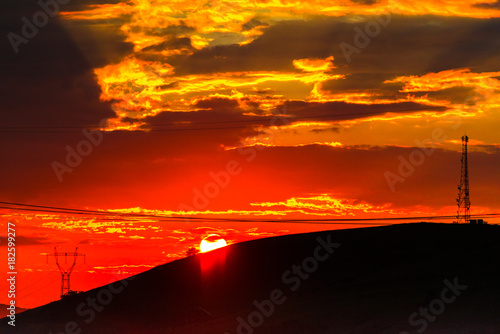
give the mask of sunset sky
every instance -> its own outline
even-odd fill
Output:
[[[85,265],[80,258],[71,282],[74,290],[87,290],[179,258],[209,234],[218,233],[230,243],[283,234],[362,226],[259,222],[253,220],[402,217],[456,214],[462,135],[469,135],[471,214],[500,213],[500,1],[403,0],[271,1],[93,0],[65,0],[45,7],[52,15],[37,15],[44,10],[36,1],[3,0],[0,9],[0,84],[2,93],[0,135],[0,201],[4,202],[109,212],[109,216],[7,209],[13,205],[0,204],[2,254],[6,254],[7,221],[17,223],[18,306],[35,307],[59,298],[60,277],[52,257],[46,265],[46,255],[54,250],[72,252],[76,247],[88,257]],[[22,28],[35,17],[47,17],[47,23],[32,28]],[[7,303],[7,284],[0,283],[0,303]],[[186,219],[169,220],[170,215],[222,220]],[[144,215],[122,217],[120,212]]]

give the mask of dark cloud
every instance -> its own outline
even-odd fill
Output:
[[[204,129],[218,129],[222,131],[226,130],[228,136],[224,140],[230,140],[221,143],[228,145],[236,144],[238,140],[246,136],[253,135],[258,133],[251,128],[256,125],[265,125],[271,122],[273,116],[261,116],[263,117],[245,115],[237,100],[216,97],[198,100],[195,105],[196,110],[189,112],[163,112],[152,117],[148,117],[143,120],[155,129],[178,131],[201,131]],[[262,112],[256,106],[254,111],[258,113]]]
[[[146,47],[141,50],[142,51],[157,51],[177,49],[183,49],[194,50],[191,43],[191,39],[187,37],[182,37],[180,38],[174,37],[172,38],[164,41],[164,42]]]
[[[8,38],[1,39],[0,46],[2,64],[9,68],[17,62],[29,59],[39,67],[40,63],[51,65],[56,62],[62,62],[66,64],[79,62],[78,67],[88,68],[89,64],[94,67],[100,67],[119,60],[132,51],[133,44],[125,42],[126,37],[120,29],[121,25],[127,21],[127,16],[105,20],[65,20],[58,16],[53,17],[47,14],[37,2],[31,1],[19,1],[0,12],[0,32],[6,36],[11,32],[29,41],[18,46],[19,54],[16,54]],[[33,23],[35,13],[42,13],[48,18],[46,24],[35,28],[34,36],[25,36],[23,30],[26,25],[24,18]],[[106,3],[102,1],[72,1],[71,5],[89,5]],[[97,61],[93,59],[104,59],[105,61]],[[11,71],[18,71],[15,66]],[[83,53],[78,57],[77,52]],[[84,56],[86,61],[81,61]]]
[[[15,53],[10,42],[5,36],[11,32],[21,34],[23,16],[30,17],[40,9],[36,2],[22,1],[0,11],[0,35],[4,36],[0,41],[0,89],[2,93],[2,102],[0,106],[1,127],[0,138],[2,142],[2,174],[0,178],[3,195],[10,192],[18,202],[29,201],[34,193],[57,188],[57,178],[53,180],[54,173],[51,166],[52,161],[63,161],[66,155],[65,146],[72,145],[74,149],[78,143],[85,138],[79,130],[91,126],[97,126],[101,120],[116,116],[109,102],[100,101],[101,89],[93,72],[94,66],[101,66],[118,61],[132,50],[132,45],[123,41],[125,37],[112,25],[96,31],[92,23],[62,21],[56,17],[49,20],[27,43],[19,46],[19,52]],[[49,131],[42,133],[30,131],[39,131]],[[68,130],[73,133],[61,133]]]
[[[5,95],[2,106],[0,106],[3,127],[14,127],[13,131],[25,127],[49,127],[70,126],[72,129],[98,125],[101,120],[115,115],[109,103],[104,103],[99,100],[100,88],[95,81],[95,76],[90,71],[77,76],[67,76],[63,74],[61,78],[47,78],[43,80],[27,82],[20,77],[7,77],[3,83],[1,89]]]
[[[242,29],[243,31],[247,31],[252,29],[256,27],[268,27],[269,25],[268,23],[264,22],[259,19],[254,17],[244,24],[242,25]]]
[[[114,63],[118,63],[127,55],[133,53],[133,44],[125,41],[127,37],[120,28],[129,18],[125,17],[104,21],[103,20],[89,21],[69,20],[64,22],[63,26],[68,32],[80,51],[87,61],[91,68],[99,68]]]
[[[358,27],[363,31],[368,22],[375,20],[375,17],[366,17],[364,21],[348,21],[343,18],[313,18],[307,21],[284,21],[266,29],[262,35],[250,44],[242,45],[228,45],[205,48],[189,56],[181,56],[170,60],[178,75],[235,71],[263,70],[294,71],[292,60],[303,58],[324,58],[334,55],[334,64],[339,67],[333,72],[364,75],[372,80],[379,75],[381,79],[404,75],[420,75],[433,71],[440,71],[448,69],[470,67],[478,71],[497,70],[500,57],[497,51],[500,47],[498,36],[500,28],[500,19],[481,19],[433,16],[429,15],[412,17],[392,15],[390,23],[386,27],[382,27],[379,35],[370,39],[370,43],[365,47],[359,47],[360,52],[351,54],[350,64],[339,46],[343,42],[356,47],[355,38],[357,34],[354,28]]]
[[[267,94],[271,94],[276,93],[276,90],[270,88],[260,89],[253,87],[251,90],[252,93],[255,93],[260,95]]]
[[[401,89],[404,83],[387,84],[383,84],[383,82],[392,78],[392,74],[380,73],[354,73],[352,74],[348,74],[342,79],[328,80],[322,84],[322,89],[326,90],[332,93],[343,93],[364,92],[368,91],[375,92],[379,92],[382,90],[388,90],[392,91]]]
[[[163,112],[143,120],[148,124],[156,128],[160,126],[169,126],[169,129],[180,131],[184,130],[210,128],[217,127],[231,129],[235,129],[235,133],[242,135],[241,130],[245,129],[246,135],[253,133],[252,127],[258,125],[265,126],[269,124],[279,126],[309,119],[313,120],[336,121],[363,118],[390,113],[409,113],[421,111],[445,111],[446,107],[438,106],[432,106],[409,102],[378,104],[358,104],[342,102],[323,102],[287,101],[276,110],[284,110],[287,116],[282,116],[282,120],[278,122],[274,116],[254,116],[265,113],[259,107],[258,103],[254,103],[251,115],[246,114],[237,100],[226,98],[214,97],[198,100],[195,105],[196,110],[189,112]],[[252,106],[252,101],[247,101],[246,104]]]
[[[384,104],[358,104],[342,102],[328,102],[320,103],[316,102],[294,101],[287,101],[284,105],[287,114],[293,115],[297,117],[316,117],[320,119],[331,120],[342,120],[362,118],[388,113],[407,113],[427,110],[432,111],[445,111],[446,107],[424,105],[412,102],[408,102]]]
[[[352,0],[352,2],[365,5],[373,5],[379,2],[378,0]]]
[[[477,3],[472,6],[479,8],[492,9],[500,9],[500,1],[497,0],[496,2],[488,3]]]
[[[369,93],[373,94],[373,98],[381,98],[392,99],[403,98],[408,94],[400,92],[404,84],[400,82],[390,83],[383,83],[387,80],[393,79],[395,75],[388,73],[354,73],[352,74],[348,74],[342,79],[328,80],[321,84],[321,90],[334,94],[355,93]]]
[[[384,83],[387,80],[393,79],[393,77],[386,74],[354,73],[356,74],[348,75],[343,79],[326,81],[322,84],[321,89],[329,93],[335,94],[352,93],[369,93],[373,94],[372,99],[403,99],[409,94],[406,92],[402,92],[404,82]],[[426,95],[431,99],[446,100],[455,103],[462,103],[472,96],[474,96],[474,87],[453,87],[435,91],[410,92],[416,97],[422,97]]]
[[[132,44],[125,42],[125,37],[117,27],[112,25],[98,28],[92,22],[70,21],[61,21],[56,17],[50,19],[46,25],[39,28],[37,33],[28,40],[27,44],[18,45],[19,53],[15,52],[8,38],[3,38],[0,42],[0,86],[3,96],[0,112],[3,126],[13,127],[38,126],[59,126],[84,127],[98,124],[100,120],[115,116],[110,103],[100,101],[101,90],[93,73],[93,68],[103,66],[121,60],[124,56],[132,51]],[[30,2],[31,6],[27,6],[28,2],[23,2],[0,13],[0,35],[5,36],[10,33],[22,34],[23,22],[20,18],[24,16],[30,18],[29,14],[41,10],[35,2]]]
[[[429,98],[439,100],[445,100],[449,101],[453,103],[462,104],[467,104],[472,102],[472,97],[474,97],[474,93],[475,91],[474,87],[452,87],[454,88],[449,88],[437,91],[433,91],[413,93],[416,97],[427,95]]]
[[[27,246],[32,245],[49,244],[54,242],[45,237],[38,237],[18,236],[20,235],[16,236],[15,241],[16,246]],[[7,246],[8,244],[8,238],[5,236],[0,236],[0,246]]]
[[[333,126],[325,129],[313,129],[309,131],[315,133],[321,133],[328,132],[339,133],[341,128]]]
[[[159,62],[162,63],[168,63],[171,56],[166,56],[158,53],[165,50],[176,50],[176,54],[180,53],[185,54],[192,53],[195,49],[192,45],[190,37],[181,37],[179,38],[172,35],[165,35],[165,41],[158,44],[148,46],[144,48],[134,55],[138,58],[145,61]]]
[[[159,90],[164,90],[177,87],[179,86],[179,83],[177,82],[171,82],[171,83],[163,85],[162,85],[155,87]]]
[[[483,144],[479,145],[476,145],[471,148],[473,151],[484,152],[490,154],[496,154],[496,155],[500,154],[500,146],[498,145],[492,145]]]
[[[238,101],[232,99],[215,97],[216,98],[210,98],[198,100],[195,104],[195,106],[200,108],[207,109],[212,109],[235,111],[238,107],[239,106]]]
[[[86,10],[90,9],[92,5],[116,4],[122,2],[122,0],[70,0],[66,5],[61,5],[56,1],[58,8],[57,12],[64,11],[79,11]],[[40,9],[39,1],[27,0],[3,0],[1,5],[3,9],[11,11],[15,10],[19,10],[27,12]],[[51,3],[51,0],[40,0],[44,3]]]
[[[88,6],[97,5],[112,4],[116,4],[121,2],[125,2],[122,0],[70,0],[66,6]]]
[[[117,4],[121,2],[125,2],[122,0],[71,0],[65,5],[61,6],[62,10],[70,12],[75,11],[80,11],[92,9],[93,4],[94,5],[116,4]]]
[[[445,44],[445,48],[441,47],[434,60],[429,62],[428,72],[436,72],[444,69],[453,68],[462,68],[466,67],[470,68],[474,71],[497,71],[500,59],[500,55],[493,51],[500,49],[500,40],[498,37],[500,33],[500,19],[496,18],[482,20],[474,19],[465,19],[461,26],[456,18],[442,33],[442,37],[448,41]],[[448,37],[444,36],[448,33]]]
[[[187,34],[196,30],[192,27],[189,27],[182,23],[177,25],[171,25],[167,27],[141,26],[134,26],[131,28],[131,32],[136,33],[142,31],[147,34],[155,36],[173,36]]]

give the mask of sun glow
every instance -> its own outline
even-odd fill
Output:
[[[212,234],[202,240],[200,244],[200,251],[203,253],[227,246],[227,244],[225,240],[218,235],[216,234]]]

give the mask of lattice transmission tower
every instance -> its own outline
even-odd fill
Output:
[[[61,274],[61,298],[62,298],[70,294],[71,291],[70,286],[70,277],[73,270],[77,262],[78,256],[84,256],[84,264],[86,260],[85,255],[78,253],[78,247],[76,247],[75,252],[57,252],[56,246],[54,248],[54,253],[51,254],[47,254],[47,264],[48,262],[48,256],[54,256],[55,258],[56,264]],[[66,270],[59,262],[59,256],[64,256],[65,265],[67,261],[68,256],[73,258],[73,262]]]
[[[460,183],[458,187],[459,191],[457,201],[458,208],[457,213],[457,223],[470,223],[470,209],[469,186],[468,161],[467,154],[467,148],[468,138],[465,134],[462,138],[462,146],[461,169],[461,176]]]

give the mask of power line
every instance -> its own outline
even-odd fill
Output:
[[[22,294],[17,298],[19,299],[23,299],[27,297],[36,293],[39,293],[41,291],[46,291],[46,289],[45,288],[50,286],[54,284],[51,282],[38,289],[34,290],[33,291],[29,293],[24,295]]]
[[[0,206],[0,208],[17,210],[26,211],[38,212],[61,213],[67,214],[69,213],[81,215],[114,216],[140,218],[163,218],[182,219],[186,218],[183,216],[169,216],[149,214],[131,213],[112,212],[108,211],[102,211],[82,209],[78,209],[58,207],[50,206],[32,205],[28,204],[11,202],[4,202],[0,201],[0,204],[8,205],[21,206],[22,208],[11,207],[7,206]],[[200,218],[192,217],[192,219],[204,219]]]
[[[52,272],[50,273],[49,273],[28,285],[18,290],[16,290],[16,293],[19,293],[34,285],[39,283],[45,280],[50,276],[53,276],[54,273]],[[7,285],[3,287],[0,287],[0,291],[2,291],[6,289],[9,289],[10,285]]]
[[[18,210],[32,212],[44,212],[68,214],[75,214],[89,216],[94,216],[115,217],[129,219],[142,219],[147,218],[162,221],[176,222],[180,221],[193,220],[208,222],[212,221],[235,222],[278,223],[318,224],[338,224],[369,225],[373,223],[360,223],[363,222],[390,221],[421,220],[432,220],[441,219],[446,220],[456,218],[452,215],[416,216],[394,217],[358,218],[322,218],[300,219],[253,219],[231,218],[205,217],[179,216],[168,216],[155,214],[135,213],[125,213],[79,209],[50,206],[33,205],[21,203],[9,202],[0,202],[0,203],[9,206],[0,206],[0,208],[14,210]],[[500,213],[490,213],[488,214],[479,214],[471,215],[472,217],[483,218],[500,216]],[[15,206],[21,206],[20,208]]]
[[[360,112],[358,113],[354,113],[332,114],[296,117],[280,115],[269,116],[271,115],[262,116],[266,119],[261,118],[257,118],[245,120],[219,121],[200,122],[180,123],[149,124],[149,128],[133,130],[136,131],[160,132],[181,131],[192,131],[215,130],[244,129],[248,126],[214,127],[186,128],[187,126],[198,125],[226,124],[239,123],[255,123],[255,125],[265,125],[275,117],[280,117],[289,121],[290,123],[299,120],[334,118],[353,116],[382,115],[380,112]],[[4,126],[0,126],[0,133],[78,133],[85,129],[99,129],[94,125],[84,125],[80,126]],[[164,127],[169,126],[182,127],[180,128],[167,129],[157,128],[158,127]],[[273,124],[270,126],[279,126],[279,124]],[[123,130],[114,130],[117,131],[125,131]]]
[[[215,130],[223,130],[242,129],[246,129],[246,126],[240,126],[238,127],[227,127],[207,128],[203,128],[181,129],[150,129],[141,132],[147,133],[148,132],[169,132],[188,131],[192,131]],[[48,131],[42,130],[25,131],[13,130],[0,130],[0,133],[50,133],[54,134],[59,133],[82,133],[80,132],[85,129],[83,127],[79,130],[70,131],[72,130],[65,131],[57,130],[46,130]],[[141,131],[136,129],[134,130],[125,130],[103,131],[104,132],[134,132]]]

